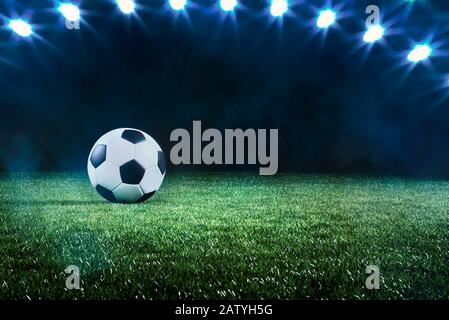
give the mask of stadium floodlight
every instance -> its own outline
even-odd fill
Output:
[[[363,37],[363,40],[368,43],[373,43],[379,40],[383,37],[385,30],[381,25],[373,25],[369,27]]]
[[[330,9],[326,9],[326,10],[321,11],[317,19],[316,23],[317,27],[322,28],[327,28],[334,24],[336,20],[336,12]]]
[[[187,4],[187,0],[169,0],[169,5],[170,3],[171,8],[177,11],[184,10]]]
[[[408,55],[407,54],[407,59],[411,62],[417,63],[426,59],[429,58],[432,53],[432,49],[429,45],[425,44],[420,44],[415,46],[413,50],[412,49]]]
[[[126,14],[130,14],[134,12],[135,10],[135,1],[131,0],[116,0],[118,6],[122,13]]]
[[[271,15],[275,17],[280,17],[284,15],[288,10],[288,1],[286,0],[272,0],[270,11]]]
[[[9,23],[9,28],[15,32],[17,34],[23,37],[27,37],[31,35],[33,33],[32,26],[28,23],[25,21],[21,19],[14,19],[16,20],[11,20]]]
[[[81,15],[80,10],[77,6],[71,3],[64,3],[59,6],[58,10],[67,20],[72,22],[80,20]]]
[[[237,0],[220,0],[220,6],[222,10],[227,12],[230,11],[234,10],[237,5]]]

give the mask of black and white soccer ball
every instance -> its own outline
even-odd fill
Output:
[[[94,145],[89,155],[87,168],[89,177],[91,183],[100,195],[111,202],[120,203],[133,203],[142,202],[152,197],[160,187],[165,176],[166,166],[164,154],[156,141],[150,136],[144,132],[136,129],[122,128],[110,131],[101,137]]]

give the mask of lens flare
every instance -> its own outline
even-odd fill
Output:
[[[81,17],[80,10],[76,5],[69,3],[64,3],[59,6],[58,11],[68,20],[73,22],[76,21],[80,20],[80,15]]]
[[[230,11],[234,10],[237,5],[237,0],[220,0],[220,6],[222,10],[227,12]]]
[[[9,24],[9,28],[15,32],[17,34],[23,37],[27,37],[31,35],[33,33],[32,26],[28,23],[25,21],[21,19],[17,19],[15,20],[11,20]]]
[[[408,54],[407,59],[411,62],[417,63],[418,62],[425,60],[431,56],[433,50],[432,49],[429,45],[425,44],[419,44],[421,45],[416,45],[412,51]]]
[[[187,0],[169,0],[169,5],[170,3],[171,8],[177,11],[184,10],[187,4]]]
[[[317,19],[316,24],[319,28],[327,28],[334,24],[336,20],[336,15],[335,11],[331,10],[332,9],[329,9],[321,11]]]
[[[369,27],[364,35],[363,40],[368,43],[373,43],[381,39],[383,36],[385,32],[385,29],[380,25],[373,25]]]
[[[272,16],[277,17],[283,16],[288,10],[288,1],[286,0],[272,0],[272,3],[270,8],[270,12]]]
[[[135,10],[135,2],[132,0],[117,0],[117,4],[122,13],[126,14],[130,14],[134,12]]]

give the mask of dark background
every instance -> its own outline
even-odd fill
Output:
[[[2,1],[0,7],[3,28],[0,32],[0,171],[51,171],[84,170],[90,148],[103,133],[118,127],[135,127],[152,134],[167,154],[173,144],[169,140],[170,131],[179,127],[191,130],[193,120],[202,120],[204,128],[278,128],[280,136],[280,169],[285,171],[382,174],[449,177],[449,55],[449,1],[417,1],[413,4],[403,0],[333,1],[333,5],[341,7],[339,25],[326,33],[314,28],[315,8],[322,8],[327,2],[316,0],[291,2],[291,11],[280,21],[269,16],[268,1],[244,1],[233,19],[220,11],[215,1],[191,1],[186,14],[176,14],[161,0],[139,0],[138,18],[121,15],[112,0],[83,1],[84,20],[79,31],[65,30],[65,22],[55,10],[53,1]],[[366,20],[365,7],[370,4],[377,4],[389,29],[384,43],[375,45],[371,50],[361,42]],[[411,68],[404,60],[414,41],[430,40],[436,45],[436,56],[428,63]],[[6,28],[7,18],[16,14],[31,17],[38,36],[30,40],[19,39]],[[206,169],[200,166],[188,169]]]

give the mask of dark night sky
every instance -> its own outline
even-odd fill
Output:
[[[32,14],[32,20],[39,28],[33,41],[20,40],[4,28],[0,30],[0,171],[37,171],[84,170],[89,149],[100,135],[116,127],[136,127],[151,134],[167,153],[173,144],[169,142],[170,131],[180,126],[191,130],[192,120],[203,120],[203,127],[230,128],[278,128],[280,137],[280,169],[304,172],[365,173],[449,177],[449,87],[441,88],[449,71],[449,29],[449,4],[446,0],[423,1],[410,5],[401,0],[333,1],[337,5],[344,2],[338,27],[325,34],[315,30],[313,5],[319,8],[326,2],[317,0],[293,2],[291,13],[280,23],[269,16],[266,1],[243,1],[245,7],[238,11],[235,20],[225,17],[214,5],[215,1],[198,0],[188,11],[188,16],[177,16],[164,7],[164,1],[139,1],[146,8],[138,11],[139,18],[129,18],[120,14],[111,0],[84,1],[85,22],[79,31],[66,30],[62,19],[52,8],[52,1],[4,1],[0,2],[0,17],[7,18],[15,11],[21,14]],[[365,9],[368,4],[378,4],[385,23],[391,24],[384,44],[377,44],[369,52],[367,47],[360,47],[365,18]],[[431,36],[439,48],[428,65],[419,65],[410,73],[408,64],[403,66],[405,53],[415,41],[424,40]]]

